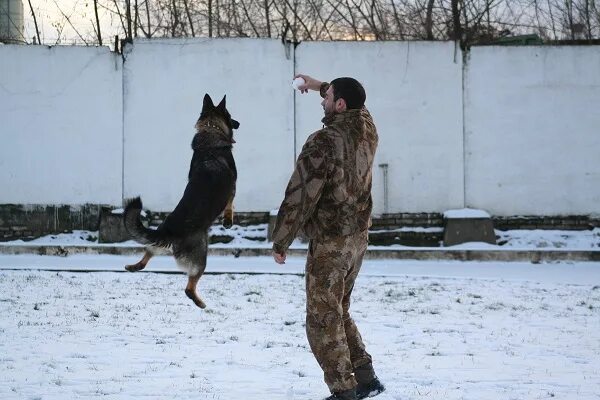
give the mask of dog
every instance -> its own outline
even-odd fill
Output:
[[[196,132],[192,141],[193,154],[188,175],[188,181],[181,199],[175,208],[156,230],[147,228],[141,222],[142,203],[140,197],[126,201],[123,217],[125,229],[133,239],[146,246],[143,258],[135,264],[124,266],[127,271],[133,272],[143,270],[158,248],[171,249],[178,266],[187,272],[188,278],[185,294],[200,308],[207,307],[196,291],[196,286],[206,267],[208,246],[208,230],[219,215],[223,212],[223,225],[230,228],[233,223],[233,201],[236,189],[237,172],[232,150],[233,140],[233,130],[239,128],[239,122],[233,119],[226,107],[226,95],[216,107],[207,93],[204,97],[201,114],[195,125]]]

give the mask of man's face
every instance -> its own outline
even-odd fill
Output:
[[[330,85],[321,104],[323,108],[325,116],[330,116],[336,113],[337,112],[336,108],[336,103],[340,101],[340,99],[337,100],[339,101],[334,101],[333,85]]]

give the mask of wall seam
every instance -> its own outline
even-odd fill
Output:
[[[469,49],[461,50],[462,59],[461,74],[461,92],[462,126],[462,153],[463,161],[462,159],[463,171],[463,208],[467,208],[467,165],[466,142],[466,80],[469,55]]]
[[[297,98],[297,90],[293,90],[293,131],[293,152],[294,156],[292,165],[295,165],[296,160],[297,156],[297,106],[296,102]],[[292,58],[293,76],[295,76],[297,72],[296,55],[296,44],[292,48],[293,53]]]
[[[121,163],[121,198],[122,204],[124,204],[125,196],[125,128],[126,102],[125,83],[126,79],[125,66],[126,60],[125,53],[122,48],[122,61],[121,65],[122,71],[121,78],[121,85],[122,97],[121,95],[122,107],[121,106],[122,113],[121,117],[122,125],[122,130]]]

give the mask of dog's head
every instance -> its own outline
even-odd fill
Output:
[[[233,129],[238,129],[240,125],[239,122],[232,118],[226,107],[226,96],[224,96],[220,103],[216,107],[208,94],[205,94],[201,114],[196,124],[196,128],[199,130],[203,125],[211,125],[219,127],[228,138],[234,143],[233,136]]]

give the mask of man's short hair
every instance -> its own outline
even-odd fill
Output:
[[[342,77],[334,79],[330,84],[333,86],[334,102],[335,101],[341,98],[345,100],[346,105],[348,109],[359,109],[363,107],[366,99],[366,94],[363,85],[355,79],[350,77]]]

